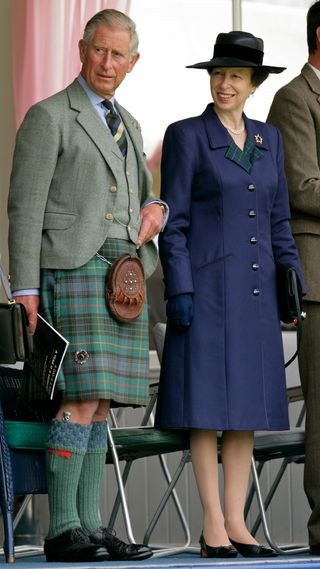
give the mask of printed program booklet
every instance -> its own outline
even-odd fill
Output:
[[[41,384],[52,400],[56,382],[69,342],[50,324],[38,313],[37,327],[33,339],[33,350],[32,355],[29,361],[30,367],[35,377]]]

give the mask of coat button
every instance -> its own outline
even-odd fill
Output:
[[[253,290],[253,295],[256,296],[258,296],[260,293],[260,289],[256,288]]]
[[[255,188],[254,184],[249,184],[248,187],[248,191],[252,192],[256,189]]]
[[[109,212],[109,213],[106,214],[105,217],[106,220],[113,220],[113,214]]]
[[[256,236],[255,238],[254,236],[250,238],[250,243],[252,244],[256,244],[257,242]]]
[[[115,186],[110,186],[110,192],[115,193],[117,192],[117,187]]]
[[[255,217],[256,216],[256,212],[253,210],[249,210],[248,214],[250,218],[251,217]]]
[[[257,271],[260,267],[258,263],[252,263],[252,270]]]

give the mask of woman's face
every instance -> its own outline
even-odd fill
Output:
[[[254,92],[255,88],[251,80],[252,72],[251,68],[232,68],[222,67],[220,68],[214,68],[211,75],[211,92],[213,100],[217,109],[226,112],[242,112],[248,96]]]

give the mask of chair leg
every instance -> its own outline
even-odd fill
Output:
[[[114,442],[109,424],[107,421],[107,426],[108,440],[112,455],[115,472],[118,485],[118,490],[120,494],[120,497],[123,513],[126,530],[128,539],[130,543],[135,544],[136,542],[133,535],[132,527],[128,508],[127,503],[121,471],[118,457]]]
[[[277,545],[272,539],[269,529],[266,517],[266,512],[264,503],[262,497],[257,469],[254,458],[251,458],[251,467],[253,482],[255,488],[261,519],[264,534],[269,545],[280,555],[284,555],[300,553],[308,552],[310,548],[306,547],[297,547],[299,548],[292,547],[282,548]]]
[[[14,531],[18,525],[20,521],[20,520],[24,514],[27,507],[29,503],[33,496],[33,494],[26,494],[21,505],[18,512],[14,518],[13,527]]]
[[[108,525],[108,529],[112,529],[114,526],[121,503],[121,496],[120,489],[118,489],[116,497],[109,520]],[[122,480],[123,488],[125,487],[129,474],[132,465],[132,461],[127,461],[124,468],[121,477],[122,475]]]
[[[4,429],[4,418],[1,406],[0,404],[0,475],[1,497],[1,507],[3,516],[4,534],[4,546],[3,546],[5,557],[7,563],[12,563],[15,561],[14,540],[13,518],[14,506],[14,496],[12,470],[10,452],[6,441]]]
[[[168,501],[171,496],[176,497],[175,502],[176,508],[184,529],[186,538],[187,541],[183,547],[186,548],[189,546],[191,539],[190,531],[179,500],[175,492],[175,487],[186,464],[190,459],[190,452],[188,451],[184,451],[180,462],[173,477],[169,473],[165,459],[161,456],[159,457],[162,463],[162,467],[166,477],[167,481],[169,484],[148,527],[143,540],[143,543],[148,544],[152,533]]]

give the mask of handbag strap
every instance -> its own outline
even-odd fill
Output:
[[[1,264],[0,265],[0,276],[3,287],[7,297],[9,303],[15,303],[15,301],[12,295],[11,289],[8,277],[3,268]]]
[[[294,323],[296,327],[297,333],[297,347],[295,352],[289,360],[285,364],[285,369],[294,361],[298,354],[300,346],[302,335],[302,328],[303,322],[306,317],[306,313],[302,311],[302,307],[300,301],[298,290],[297,275],[295,271],[292,274],[292,285],[295,302],[297,309],[298,316]]]

